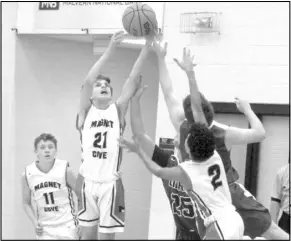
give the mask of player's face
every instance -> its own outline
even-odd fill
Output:
[[[110,85],[107,81],[103,80],[97,80],[93,85],[92,99],[101,100],[110,100],[112,96],[111,91]]]
[[[52,161],[54,160],[56,156],[57,150],[54,143],[51,141],[44,141],[42,140],[38,143],[37,148],[35,151],[38,158],[38,160],[48,161]]]

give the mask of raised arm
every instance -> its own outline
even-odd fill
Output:
[[[172,123],[177,133],[179,133],[179,129],[182,122],[184,121],[185,117],[183,108],[182,101],[180,101],[175,98],[172,84],[172,80],[170,76],[169,72],[165,59],[167,52],[167,43],[165,43],[163,47],[160,42],[154,41],[153,46],[154,49],[157,55],[159,68],[159,80],[164,97],[170,117]]]
[[[108,46],[108,47],[104,53],[97,61],[90,70],[85,79],[85,81],[82,87],[80,97],[80,102],[79,113],[83,112],[91,105],[90,100],[90,99],[92,95],[93,84],[100,73],[101,69],[108,60],[111,57],[115,50],[117,45],[124,39],[124,35],[123,31],[119,31],[113,35]]]
[[[37,217],[32,208],[31,199],[31,192],[27,182],[25,171],[21,176],[22,195],[22,200],[23,208],[26,214],[29,218],[33,225],[35,229],[36,234],[38,235],[42,235],[43,230],[42,227],[39,226],[37,219]]]
[[[130,113],[131,119],[131,126],[133,134],[140,144],[140,145],[147,156],[152,157],[152,160],[161,166],[167,166],[170,155],[159,148],[151,138],[146,133],[142,119],[141,111],[140,106],[140,98],[147,87],[148,86],[143,86],[141,82],[140,83],[139,88],[132,99],[131,100],[131,109]]]
[[[138,77],[140,73],[143,64],[149,52],[150,46],[152,44],[153,38],[152,36],[148,37],[144,46],[130,73],[130,74],[123,87],[123,89],[121,95],[116,102],[120,112],[120,117],[121,121],[125,117],[128,107],[129,102],[132,97],[136,91],[139,83],[140,81]]]
[[[251,108],[250,104],[245,100],[243,100],[236,98],[235,101],[238,110],[244,114],[249,122],[251,127],[250,129],[239,128],[233,127],[228,127],[226,131],[225,142],[228,149],[230,149],[234,145],[239,145],[253,143],[260,142],[265,139],[265,134],[266,136],[265,130],[261,122]]]
[[[185,48],[183,48],[183,56],[182,61],[177,61],[179,60],[175,59],[174,60],[178,65],[186,74],[188,78],[190,91],[191,108],[195,122],[197,123],[201,123],[207,125],[207,122],[204,114],[203,111],[201,103],[201,99],[197,83],[195,76],[194,67],[197,65],[193,63],[194,57],[194,55],[191,55],[191,52]]]

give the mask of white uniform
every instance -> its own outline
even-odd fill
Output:
[[[28,185],[31,191],[31,197],[35,207],[39,224],[43,227],[44,231],[42,236],[38,239],[77,239],[77,220],[74,213],[74,206],[72,193],[66,182],[66,170],[69,162],[63,160],[55,159],[54,167],[47,173],[45,173],[39,170],[35,162],[26,167],[25,172]]]
[[[243,239],[244,225],[241,217],[235,210],[235,208],[232,204],[231,195],[229,189],[223,164],[218,153],[215,151],[214,155],[206,161],[201,163],[191,161],[186,161],[180,164],[182,168],[190,178],[192,183],[192,189],[187,192],[192,199],[196,208],[196,212],[200,212],[200,216],[204,219],[204,223],[206,227],[206,239]]]
[[[80,225],[85,226],[93,226],[97,225],[99,220],[99,231],[105,233],[123,232],[124,228],[124,192],[122,183],[120,177],[119,170],[121,162],[122,153],[118,143],[118,139],[122,134],[123,130],[119,118],[117,106],[114,102],[105,110],[98,109],[92,105],[87,114],[81,133],[82,151],[83,162],[80,168],[80,173],[84,178],[82,188],[79,197],[79,217]]]

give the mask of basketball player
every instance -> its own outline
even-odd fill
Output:
[[[38,160],[34,162],[26,167],[21,179],[23,200],[23,207],[25,212],[33,224],[38,239],[78,239],[77,230],[77,221],[75,217],[73,199],[71,190],[75,187],[76,177],[70,169],[67,161],[58,159],[56,158],[57,150],[57,141],[55,137],[50,134],[46,134],[44,133],[35,139],[34,144],[35,152]]]
[[[148,156],[138,147],[138,140],[135,145],[122,138],[120,142],[122,146],[138,153],[143,160],[148,169],[156,176],[173,183],[178,182],[182,184],[175,187],[188,194],[195,205],[192,205],[197,224],[199,234],[202,239],[242,239],[244,228],[243,222],[239,214],[235,212],[235,208],[231,202],[231,196],[229,190],[223,165],[219,155],[215,151],[215,140],[212,132],[207,127],[203,112],[201,108],[194,112],[197,120],[201,123],[193,124],[187,140],[185,144],[193,159],[176,166],[168,167],[163,168],[148,159]],[[132,129],[134,134],[136,133],[139,135],[136,129],[138,126],[144,128],[141,120],[140,113],[135,111],[136,107],[131,112]],[[177,209],[178,215],[189,214],[188,209],[181,210]],[[180,207],[180,199],[173,195],[176,205]],[[132,102],[132,107],[140,102],[135,98]],[[137,94],[139,97],[142,91],[138,90]],[[135,118],[138,118],[138,125],[137,124]],[[191,201],[186,204],[191,206]],[[198,105],[201,101],[197,100]],[[140,139],[137,136],[136,140]],[[166,163],[168,160],[164,160]]]
[[[270,212],[272,216],[273,221],[277,224],[280,208],[282,212],[282,214],[278,223],[280,227],[284,230],[290,235],[290,181],[289,172],[290,174],[290,165],[291,164],[286,164],[278,170],[274,184],[273,193],[272,191],[271,200],[271,205]],[[290,157],[289,159],[289,163],[290,163]]]
[[[229,185],[233,203],[237,210],[244,220],[245,230],[245,234],[252,238],[262,236],[267,239],[288,239],[288,234],[278,227],[271,219],[268,209],[261,204],[240,184],[236,182],[239,177],[237,172],[232,166],[230,156],[230,151],[232,146],[253,143],[262,141],[265,137],[265,131],[263,125],[252,110],[248,102],[236,98],[235,102],[239,111],[243,113],[247,118],[251,126],[251,129],[246,129],[226,126],[213,121],[214,112],[211,103],[205,99],[202,94],[202,108],[209,126],[214,133],[217,151],[221,157],[225,168]],[[160,75],[160,82],[171,120],[178,134],[180,143],[179,146],[179,153],[183,162],[188,155],[183,144],[185,142],[190,125],[194,123],[194,119],[191,106],[194,104],[193,99],[193,93],[198,93],[198,89],[193,68],[194,67],[193,60],[184,48],[183,62],[174,59],[181,69],[185,72],[188,77],[191,95],[187,96],[183,102],[183,108],[173,95],[173,90],[171,80],[168,74]],[[158,43],[154,41],[154,48],[161,63],[165,58],[167,50],[167,43],[163,47]],[[160,73],[164,72],[168,73],[166,64],[160,65]]]
[[[119,148],[117,139],[122,136],[125,126],[125,116],[128,106],[129,101],[136,90],[139,79],[137,78],[143,63],[146,58],[153,40],[150,36],[147,40],[130,74],[124,85],[121,95],[116,102],[112,102],[112,94],[113,90],[110,84],[110,79],[100,74],[101,69],[105,63],[113,54],[117,45],[123,40],[124,36],[123,32],[119,32],[113,35],[110,43],[106,51],[90,70],[81,91],[81,96],[80,107],[77,120],[77,127],[81,134],[83,162],[80,167],[77,183],[77,187],[79,199],[79,219],[81,230],[81,239],[96,239],[98,230],[100,239],[115,239],[115,232],[124,232],[125,205],[123,184],[119,172],[122,155],[121,149]]]

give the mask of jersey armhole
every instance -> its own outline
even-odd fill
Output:
[[[80,131],[83,129],[84,125],[86,119],[90,109],[91,109],[92,105],[90,106],[84,110],[84,119],[81,127],[79,127],[79,119],[80,113],[77,113],[76,120],[76,129]]]

